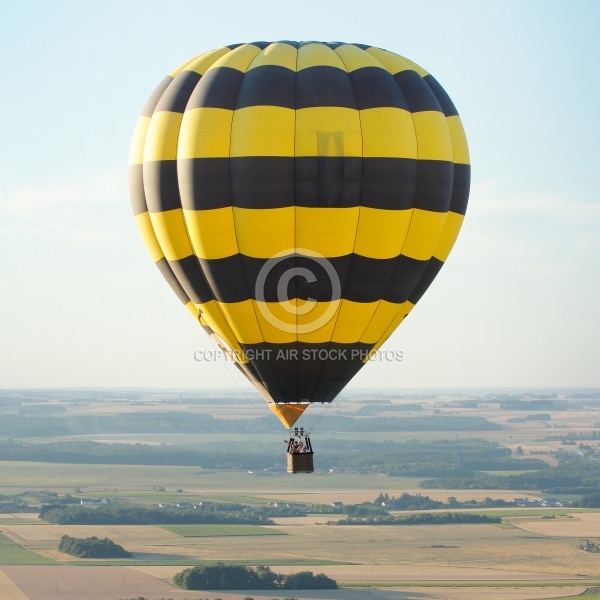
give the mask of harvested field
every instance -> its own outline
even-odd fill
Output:
[[[192,561],[238,561],[248,564],[277,564],[298,565],[309,560],[316,564],[334,561],[343,564],[376,565],[402,565],[410,567],[489,569],[495,570],[501,580],[503,571],[544,573],[570,577],[576,574],[598,575],[598,557],[577,550],[578,543],[572,540],[547,538],[514,528],[502,528],[489,525],[395,526],[348,526],[336,527],[321,525],[281,525],[276,528],[289,536],[254,536],[249,544],[240,544],[235,538],[221,537],[180,537],[159,528],[148,526],[115,528],[54,526],[56,530],[74,537],[109,537],[134,553],[137,560],[169,560],[184,565]],[[48,558],[64,561],[71,560],[56,550],[56,542],[22,542]]]
[[[114,600],[118,598],[130,598],[142,595],[151,600],[170,597],[176,599],[190,597],[188,592],[184,593],[172,585],[141,572],[119,567],[17,566],[1,567],[1,572],[15,584],[27,600],[62,600],[69,598],[76,600]]]
[[[524,521],[514,522],[513,525],[523,530],[547,536],[565,537],[574,538],[600,538],[600,513],[578,513],[570,515],[573,518],[563,519],[549,519],[533,521]]]
[[[56,534],[50,531],[46,527],[39,525],[24,525],[1,525],[2,530],[8,533],[11,533],[24,540],[31,541],[52,541],[60,539]]]
[[[250,595],[257,600],[269,600],[276,597],[280,599],[291,592],[261,591],[211,592],[193,592],[181,590],[140,568],[108,567],[50,567],[46,566],[26,567],[0,567],[0,592],[7,592],[1,596],[2,600],[62,600],[69,598],[80,600],[114,600],[118,598],[133,598],[141,595],[150,600],[169,598],[176,600],[190,599],[225,600],[242,600]],[[504,600],[540,600],[584,592],[585,586],[562,587],[525,588],[521,587],[449,588],[361,589],[357,588],[321,591],[293,591],[293,597],[299,600],[396,600]]]

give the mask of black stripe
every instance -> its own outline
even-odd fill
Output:
[[[471,167],[467,164],[454,164],[454,177],[452,195],[449,210],[456,213],[464,215],[466,212],[469,195]]]
[[[232,205],[245,208],[273,208],[294,205],[294,157],[237,157],[231,159],[230,165],[231,173],[231,180]]]
[[[284,67],[273,65],[264,65],[249,70],[244,75],[235,106],[236,110],[252,106],[277,106],[291,109],[295,109],[295,86],[296,72]]]
[[[263,50],[269,46],[273,42],[261,41],[256,41],[254,42],[250,42],[249,44],[257,47],[262,50]]]
[[[173,80],[173,76],[167,75],[156,88],[146,103],[140,115],[146,117],[151,117],[154,111],[156,106],[160,100],[163,94]]]
[[[455,106],[449,96],[437,80],[431,75],[426,75],[423,79],[431,89],[439,103],[446,117],[452,116],[456,116],[459,114]]]
[[[372,46],[364,44],[356,43],[351,43],[346,45],[352,45],[357,47],[364,51],[365,51],[372,47]]]
[[[241,46],[246,45],[246,43],[234,43],[236,44],[231,44],[224,47],[227,48],[231,50],[233,50]]]
[[[395,259],[392,259],[394,263],[393,273],[386,283],[385,289],[381,294],[382,299],[392,303],[401,304],[410,298],[413,291],[418,285],[428,267],[429,261],[425,260],[421,261],[401,255]]]
[[[469,185],[469,165],[459,165],[446,161],[432,161],[396,158],[322,157],[236,157],[230,158],[183,159],[178,161],[180,184],[184,207],[188,209],[220,208],[233,205],[245,208],[279,208],[296,205],[306,207],[346,207],[363,206],[380,209],[399,210],[415,207],[438,212],[448,210],[452,193],[452,211],[464,213]],[[173,167],[164,165],[171,161],[144,164],[144,174],[158,170],[169,171]],[[173,201],[179,202],[179,198],[171,193]]]
[[[182,303],[186,305],[189,300],[189,298],[174,274],[166,258],[163,258],[156,262],[156,265],[163,276],[174,292]]]
[[[361,197],[361,183],[363,159],[356,157],[296,157],[295,162],[295,193],[294,197],[296,206],[315,207],[352,207],[360,205]]]
[[[144,191],[143,170],[143,164],[134,164],[129,166],[128,172],[129,174],[129,188],[133,211],[134,215],[138,215],[147,211],[146,199]]]
[[[374,302],[380,300],[385,292],[387,283],[393,275],[397,258],[387,259],[374,259],[352,254],[350,262],[348,266],[349,269],[343,290],[343,297],[354,302]]]
[[[378,67],[366,67],[355,70],[350,74],[358,102],[358,108],[362,110],[367,109],[383,107],[390,107],[409,110],[409,105],[404,95],[392,76],[385,69]]]
[[[362,182],[362,196],[360,200],[361,205],[373,208],[388,209],[409,209],[413,207],[417,190],[417,160],[411,159],[387,158],[364,158],[362,162],[363,173]]]
[[[209,260],[203,259],[199,259],[206,280],[216,300],[220,302],[229,303],[245,301],[252,297],[254,293],[253,289],[249,289],[247,282],[241,255],[237,254],[226,258]]]
[[[335,107],[343,107],[353,109],[358,109],[355,95],[352,88],[352,82],[349,74],[341,69],[328,66],[315,66],[300,70],[297,74],[296,101],[297,109],[326,106]]]
[[[409,298],[411,303],[416,304],[427,290],[441,269],[444,263],[436,258],[432,257],[428,262],[426,269]]]
[[[230,158],[206,158],[204,159],[182,159],[178,160],[177,166],[182,204],[183,208],[190,210],[215,209],[231,206],[230,163]]]
[[[400,72],[393,76],[394,79],[402,91],[409,105],[411,112],[432,111],[443,111],[432,90],[418,73],[412,70],[406,70]]]
[[[298,43],[297,41],[285,40],[279,40],[273,43],[277,43],[286,44],[296,48],[298,47]]]
[[[217,67],[208,69],[192,93],[187,106],[187,110],[204,107],[215,108],[220,108],[228,110],[234,110],[240,86],[245,74],[239,71],[239,70],[227,67]]]
[[[184,112],[188,101],[195,87],[201,78],[201,75],[193,71],[182,70],[175,78],[163,94],[154,111],[168,111],[180,113]]]
[[[310,257],[294,255],[278,260],[255,258],[238,254],[220,259],[199,259],[208,287],[204,286],[204,280],[198,275],[186,275],[187,279],[195,288],[195,297],[214,299],[227,303],[239,302],[251,299],[269,302],[279,302],[277,285],[286,273],[296,273],[289,281],[285,298],[313,299],[319,302],[327,302],[341,298],[336,291],[335,281],[339,282],[343,298],[356,302],[367,303],[382,299],[399,304],[409,299],[426,270],[428,261],[421,261],[401,255],[390,259],[375,259],[354,254],[326,259],[332,268],[326,269],[321,261]],[[262,287],[257,290],[257,282],[262,269],[264,274]],[[316,281],[311,282],[305,277],[306,272],[312,273]],[[182,260],[191,262],[196,259],[188,258]],[[177,270],[175,261],[172,269]],[[190,268],[182,266],[183,271]],[[212,297],[207,290],[212,290]]]
[[[334,386],[344,386],[350,379],[345,379],[350,373],[355,374],[363,366],[362,359],[368,355],[372,345],[359,343],[351,344],[341,344],[330,342],[319,344],[311,344],[300,342],[285,344],[263,343],[242,346],[253,367],[259,374],[263,384],[274,397],[275,401],[289,403],[305,401],[316,402],[326,402],[326,396]]]
[[[300,47],[313,44],[326,45],[330,47],[332,46],[329,44],[324,44],[323,42],[311,40],[306,40],[308,41],[301,41],[298,46],[300,49]]]
[[[417,163],[417,176],[416,193],[414,203],[414,208],[438,212],[447,212],[450,205],[453,187],[454,167],[454,163],[446,161],[428,160],[419,160]]]
[[[279,403],[288,401],[283,394],[280,384],[281,373],[278,373],[271,362],[270,357],[273,355],[268,346],[273,346],[265,343],[250,345],[241,344],[242,350],[252,350],[249,353],[252,358],[249,363],[263,385],[267,390],[274,402]]]
[[[177,172],[177,161],[173,160],[164,160],[162,161],[154,161],[144,162],[143,167],[144,189],[149,212],[161,212],[181,208],[181,200],[179,192]]]
[[[323,260],[297,255],[291,255],[278,260],[272,260],[242,256],[243,267],[249,284],[248,288],[253,299],[269,302],[279,302],[277,286],[285,275],[295,274],[289,281],[286,292],[286,299],[298,298],[304,300],[313,299],[320,302],[325,302],[339,299],[339,292],[335,293],[337,280],[343,284],[336,289],[341,290],[347,276],[350,263],[350,256],[327,259],[329,264],[323,265]],[[309,272],[315,280],[311,282],[306,278]],[[223,267],[232,270],[226,262]],[[220,259],[224,261],[229,259]]]
[[[214,299],[214,295],[204,276],[198,257],[192,255],[178,261],[169,261],[169,265],[174,275],[187,295],[195,304],[204,303]]]

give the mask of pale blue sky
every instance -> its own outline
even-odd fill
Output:
[[[598,23],[600,3],[591,1],[415,2],[367,0],[279,2],[3,2],[0,8],[0,38],[3,84],[0,108],[0,270],[2,275],[0,357],[0,387],[61,386],[125,386],[230,387],[232,382],[223,365],[194,362],[193,351],[212,347],[200,328],[196,326],[152,265],[131,217],[126,174],[129,140],[138,114],[150,93],[166,73],[191,56],[224,44],[261,39],[309,39],[355,41],[382,47],[409,57],[432,73],[451,95],[463,119],[471,149],[474,181],[465,225],[447,265],[408,320],[387,343],[386,348],[405,351],[404,362],[368,364],[354,380],[355,387],[600,386],[599,347],[600,200],[597,188],[600,128],[596,105],[600,94]]]

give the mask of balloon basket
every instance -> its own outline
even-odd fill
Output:
[[[291,432],[291,436],[288,442],[287,455],[287,473],[311,473],[314,471],[313,460],[314,453],[309,435],[305,432],[303,428],[296,428]]]
[[[310,473],[314,472],[313,459],[314,452],[297,453],[287,452],[287,473]]]

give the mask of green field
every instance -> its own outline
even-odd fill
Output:
[[[24,565],[47,564],[54,564],[54,561],[31,551],[5,537],[4,535],[0,534],[0,565]]]
[[[202,494],[205,498],[215,499],[219,495],[223,500],[270,491],[277,498],[277,492],[287,493],[301,485],[303,493],[333,490],[372,490],[376,495],[384,488],[415,490],[422,478],[402,477],[389,478],[379,475],[353,475],[337,473],[316,473],[302,477],[285,473],[270,473],[256,472],[252,474],[245,471],[202,471],[197,467],[140,465],[70,464],[0,461],[4,482],[10,481],[10,486],[0,485],[0,493],[13,493],[26,489],[48,489],[70,492],[79,487],[86,495],[93,491],[113,496],[115,490],[142,491],[154,498],[154,486],[163,486],[173,494],[177,488],[189,493]]]
[[[191,524],[189,525],[160,525],[161,528],[183,537],[219,537],[242,536],[288,535],[278,530],[260,526],[239,524],[241,525],[215,524]]]

